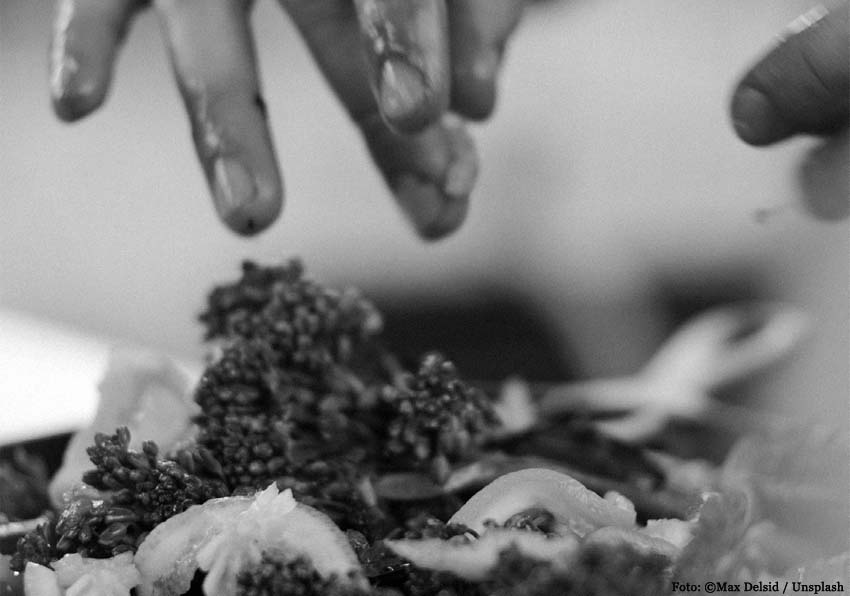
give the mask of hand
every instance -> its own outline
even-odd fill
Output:
[[[472,141],[457,115],[472,119],[486,119],[494,108],[498,70],[506,42],[521,16],[523,0],[336,0],[279,0],[300,31],[324,75],[362,133],[374,161],[420,236],[436,239],[457,229],[466,217],[469,196],[477,175],[477,155]],[[266,119],[249,20],[252,0],[151,0],[161,20],[176,78],[190,119],[194,143],[219,215],[229,227],[240,234],[255,234],[274,222],[282,207],[283,187]],[[134,13],[147,4],[142,0],[59,0],[50,58],[52,100],[57,115],[68,122],[81,118],[100,107],[107,93],[116,55]]]
[[[734,92],[731,104],[731,113],[735,129],[740,138],[748,143],[759,146],[775,143],[796,134],[835,135],[813,151],[803,165],[801,178],[807,206],[814,215],[827,219],[840,219],[850,214],[850,143],[847,138],[850,121],[850,1],[835,3],[830,9],[819,6],[792,22],[778,44],[745,75]]]

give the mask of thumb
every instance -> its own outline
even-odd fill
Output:
[[[803,15],[790,24],[778,44],[759,61],[742,79],[736,88],[731,101],[731,115],[737,135],[747,143],[755,145],[768,145],[798,133],[826,134],[837,131],[846,126],[850,117],[850,2],[843,1],[829,9],[819,6]]]

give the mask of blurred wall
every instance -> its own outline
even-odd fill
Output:
[[[636,368],[663,338],[666,318],[656,307],[653,283],[660,278],[686,283],[732,269],[756,272],[764,294],[796,302],[816,315],[816,328],[805,350],[764,387],[776,400],[846,413],[848,390],[850,247],[847,223],[823,225],[804,218],[797,204],[796,166],[811,141],[793,141],[771,150],[752,150],[734,139],[725,111],[734,80],[786,23],[808,7],[804,1],[619,0],[546,3],[531,10],[511,46],[496,118],[476,130],[484,166],[469,222],[454,239],[426,246],[413,237],[370,164],[357,134],[333,100],[290,25],[273,2],[259,2],[254,19],[272,126],[286,181],[288,200],[284,217],[271,231],[252,241],[233,237],[218,224],[207,196],[153,14],[138,17],[124,49],[107,106],[84,122],[65,126],[51,116],[46,83],[46,49],[53,3],[46,0],[4,0],[0,7],[0,303],[112,336],[124,337],[190,356],[200,353],[195,315],[210,284],[234,276],[238,261],[246,256],[266,261],[300,253],[317,276],[335,283],[350,282],[371,288],[457,295],[486,282],[524,293],[550,314],[552,323],[580,347],[586,373],[623,372]],[[791,205],[761,224],[755,212],[779,205]]]

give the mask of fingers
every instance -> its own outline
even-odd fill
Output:
[[[420,236],[427,239],[440,238],[456,230],[466,218],[469,196],[477,175],[477,156],[471,139],[461,123],[456,118],[444,117],[416,134],[401,134],[388,127],[370,87],[368,74],[370,67],[361,49],[360,28],[353,8],[348,0],[291,0],[284,2],[326,78],[361,130],[373,158],[396,197],[397,201]]]
[[[497,78],[507,42],[520,20],[524,4],[524,0],[454,0],[450,5],[451,51],[451,108],[458,113],[471,119],[485,119],[492,113],[496,99]]]
[[[800,183],[804,205],[813,216],[825,221],[838,221],[850,217],[850,129],[845,129],[843,133],[832,137],[810,151],[800,168]]]
[[[233,0],[154,0],[167,38],[173,68],[190,119],[195,147],[209,184],[219,217],[235,232],[248,235],[261,231],[275,220],[282,206],[282,186],[272,142],[266,121],[265,107],[261,96],[252,38],[249,29],[247,3]]]
[[[430,240],[441,238],[457,230],[465,220],[468,211],[469,197],[478,174],[478,160],[473,141],[460,121],[453,116],[445,116],[440,122],[415,135],[400,135],[390,130],[376,117],[362,121],[361,126],[371,154],[394,192],[396,199],[421,237]]]
[[[368,72],[380,113],[391,127],[403,132],[415,132],[436,121],[449,105],[449,44],[445,0],[353,0],[361,30]]]
[[[85,116],[101,105],[109,88],[117,50],[123,39],[133,13],[139,6],[138,0],[58,0],[49,60],[51,97],[55,113],[64,121],[72,121]]]
[[[731,110],[735,130],[744,141],[756,145],[770,144],[797,133],[830,133],[847,125],[850,118],[850,24],[850,4],[846,3],[829,11],[821,6],[804,15],[791,24],[784,39],[746,74],[736,89],[732,99]]]

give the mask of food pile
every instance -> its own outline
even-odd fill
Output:
[[[604,435],[589,422],[586,410],[539,417],[532,389],[515,381],[488,393],[465,379],[446,356],[429,352],[411,367],[400,361],[382,341],[382,317],[375,306],[353,289],[334,291],[306,277],[298,260],[273,267],[244,263],[240,280],[213,289],[201,317],[211,349],[208,365],[189,397],[175,394],[175,433],[130,419],[95,431],[85,450],[88,468],[74,484],[53,486],[54,509],[38,527],[19,539],[13,555],[0,557],[0,594],[9,594],[21,580],[27,595],[140,595],[490,596],[672,593],[677,584],[702,585],[704,581],[769,582],[791,577],[799,581],[847,581],[848,546],[840,540],[823,540],[819,531],[847,520],[847,434],[785,429],[743,439],[722,466],[686,461]],[[133,400],[139,387],[115,396],[114,381],[101,399]],[[20,479],[27,474],[10,468],[5,476]],[[73,444],[64,465],[74,470]],[[179,382],[159,384],[178,394]],[[164,437],[133,436],[141,430]],[[154,406],[162,420],[162,398]]]

